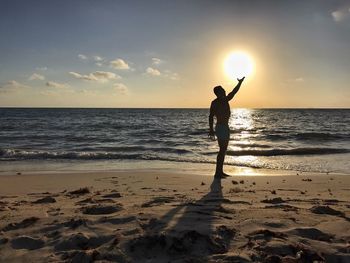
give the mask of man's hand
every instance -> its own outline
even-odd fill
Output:
[[[210,130],[208,134],[208,136],[211,140],[215,140],[215,132],[212,130]]]
[[[234,89],[226,96],[228,97],[226,97],[229,102],[232,98],[233,98],[240,88],[241,85],[245,78],[245,77],[240,78],[242,79],[237,78],[238,82],[238,83]]]
[[[244,81],[245,77],[240,78],[242,79],[237,78],[238,82],[242,83]]]

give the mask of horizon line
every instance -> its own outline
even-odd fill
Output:
[[[37,106],[33,107],[29,106],[0,106],[0,109],[209,109],[209,107],[68,107],[70,106],[64,107],[55,107]],[[257,108],[251,107],[233,107],[231,108],[242,109],[322,109],[326,110],[329,109],[342,109],[346,110],[350,109],[350,107],[255,107]]]

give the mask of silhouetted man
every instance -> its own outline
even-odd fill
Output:
[[[239,90],[242,83],[245,77],[241,78],[242,79],[237,79],[238,83],[234,89],[226,96],[225,90],[220,86],[214,87],[214,92],[217,97],[216,99],[212,101],[210,109],[209,122],[209,129],[210,127],[209,136],[214,139],[216,134],[219,146],[219,152],[217,156],[216,170],[215,175],[217,177],[224,177],[229,176],[223,172],[223,165],[230,136],[230,130],[228,124],[231,112],[230,111],[229,101],[232,99]],[[213,121],[215,115],[216,120],[215,133],[213,127]]]

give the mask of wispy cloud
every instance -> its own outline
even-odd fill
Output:
[[[285,80],[286,83],[294,83],[299,82],[297,83],[305,82],[305,79],[303,77],[299,76],[300,77],[290,78]]]
[[[49,87],[61,89],[66,89],[70,87],[68,84],[64,83],[60,83],[52,81],[48,81],[47,83],[46,81],[46,86]]]
[[[91,61],[95,63],[95,65],[100,66],[98,67],[104,66],[102,65],[106,62],[105,58],[102,57],[98,55],[89,56],[84,54],[78,54],[78,58],[84,61]]]
[[[160,59],[158,58],[152,58],[152,64],[155,65],[159,65],[164,62]]]
[[[22,84],[14,80],[12,80],[7,82],[3,85],[0,85],[0,92],[7,92],[16,91],[22,88],[29,88],[29,86]]]
[[[160,71],[160,70],[153,67],[148,67],[145,72],[146,75],[154,76],[159,77],[161,77],[173,80],[177,80],[179,79],[179,75],[178,74],[167,69],[163,71]]]
[[[178,80],[179,78],[179,74],[171,71],[169,70],[165,70],[163,75],[168,78],[172,80]]]
[[[161,75],[160,71],[151,67],[149,67],[146,69],[146,73],[153,76],[159,76]]]
[[[83,75],[79,73],[75,72],[69,72],[69,74],[78,79],[81,79],[89,81],[95,81],[106,82],[109,80],[120,79],[121,77],[112,72],[100,71],[97,71],[90,73],[87,75]]]
[[[88,58],[86,55],[82,54],[78,54],[78,58],[82,60],[87,60]]]
[[[115,69],[122,70],[126,70],[130,69],[130,67],[123,59],[117,58],[117,59],[110,61],[110,65]]]
[[[36,67],[36,70],[43,71],[45,71],[49,68],[45,67]]]
[[[59,93],[55,90],[44,90],[40,92],[41,95],[48,96],[57,96]]]
[[[295,77],[287,79],[282,80],[280,81],[280,85],[284,87],[299,86],[300,86],[306,81],[304,77],[298,76],[300,77]]]
[[[95,80],[95,78],[93,77],[88,76],[90,75],[82,75],[76,72],[69,72],[69,74],[76,78],[81,79],[87,80],[92,81],[90,80]]]
[[[347,7],[343,7],[336,10],[332,12],[331,11],[331,15],[334,21],[339,23],[344,21],[350,19],[350,8],[348,5]]]
[[[128,87],[122,83],[117,83],[113,85],[114,89],[119,93],[123,95],[127,95],[128,93]]]
[[[32,80],[44,80],[45,78],[43,75],[35,73],[34,73],[27,79]]]
[[[96,55],[94,56],[93,57],[94,61],[99,62],[99,61],[103,61],[104,59],[101,57],[97,55]]]

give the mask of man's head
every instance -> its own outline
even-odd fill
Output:
[[[221,98],[226,96],[226,92],[225,91],[222,87],[223,86],[215,86],[213,90],[215,94],[218,98]]]

